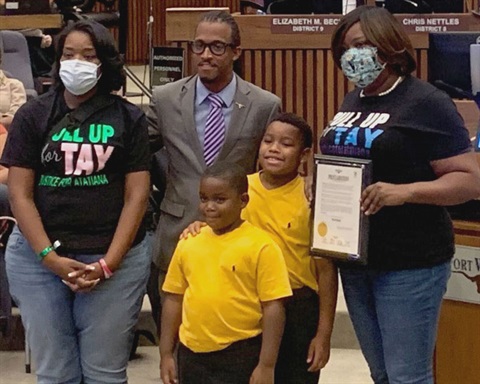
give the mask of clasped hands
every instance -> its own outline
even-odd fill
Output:
[[[63,283],[67,285],[73,292],[89,292],[94,289],[97,284],[104,278],[103,270],[98,262],[87,264],[65,257],[63,257],[53,252],[52,252],[44,259],[43,263],[53,272],[61,278]]]

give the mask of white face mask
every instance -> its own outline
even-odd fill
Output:
[[[59,75],[66,89],[74,95],[78,96],[86,93],[96,86],[99,78],[97,72],[99,65],[86,61],[75,59],[70,60],[65,60],[60,62],[60,66]]]

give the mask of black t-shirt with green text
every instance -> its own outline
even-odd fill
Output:
[[[435,180],[436,176],[430,164],[433,161],[447,158],[458,155],[470,150],[470,141],[462,119],[448,95],[429,84],[411,76],[407,76],[394,91],[384,96],[368,97],[360,97],[360,90],[356,89],[347,95],[339,111],[325,129],[320,140],[321,153],[328,155],[372,159],[373,182],[379,181],[396,184],[403,184]],[[394,270],[428,267],[447,261],[453,256],[454,250],[453,230],[450,218],[444,207],[422,204],[405,204],[400,206],[384,207],[378,212],[370,217],[370,226],[368,260],[368,268]]]
[[[35,184],[34,199],[45,229],[51,241],[59,240],[62,244],[62,251],[76,253],[105,253],[113,237],[124,203],[125,177],[127,173],[148,170],[150,159],[146,118],[141,110],[120,97],[112,95],[97,96],[94,100],[94,106],[85,113],[80,123],[71,117],[76,113],[68,108],[61,92],[51,91],[22,106],[18,111],[9,131],[8,140],[1,161],[3,165],[33,169],[35,173]],[[138,243],[145,235],[142,227],[138,232],[134,243]]]

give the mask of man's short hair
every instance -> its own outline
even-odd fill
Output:
[[[312,130],[309,124],[301,117],[293,113],[284,112],[275,117],[270,123],[271,124],[276,121],[291,125],[298,129],[300,132],[302,139],[303,148],[311,148],[313,143],[313,139]]]
[[[231,31],[231,41],[230,43],[237,47],[241,45],[240,31],[237,23],[230,13],[225,11],[221,11],[215,10],[217,11],[212,11],[205,13],[199,21],[199,23],[203,22],[216,23],[225,23],[230,27]]]
[[[242,194],[248,192],[248,182],[246,174],[244,168],[237,164],[225,161],[221,161],[215,163],[206,169],[202,175],[202,179],[209,178],[214,178],[223,180],[227,182],[238,194]]]

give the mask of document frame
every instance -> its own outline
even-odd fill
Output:
[[[361,192],[371,183],[372,173],[372,167],[371,160],[323,155],[315,155],[314,159],[313,180],[313,197],[311,215],[311,231],[310,252],[312,256],[330,258],[341,261],[363,265],[367,264],[368,258],[369,219],[360,209]]]

